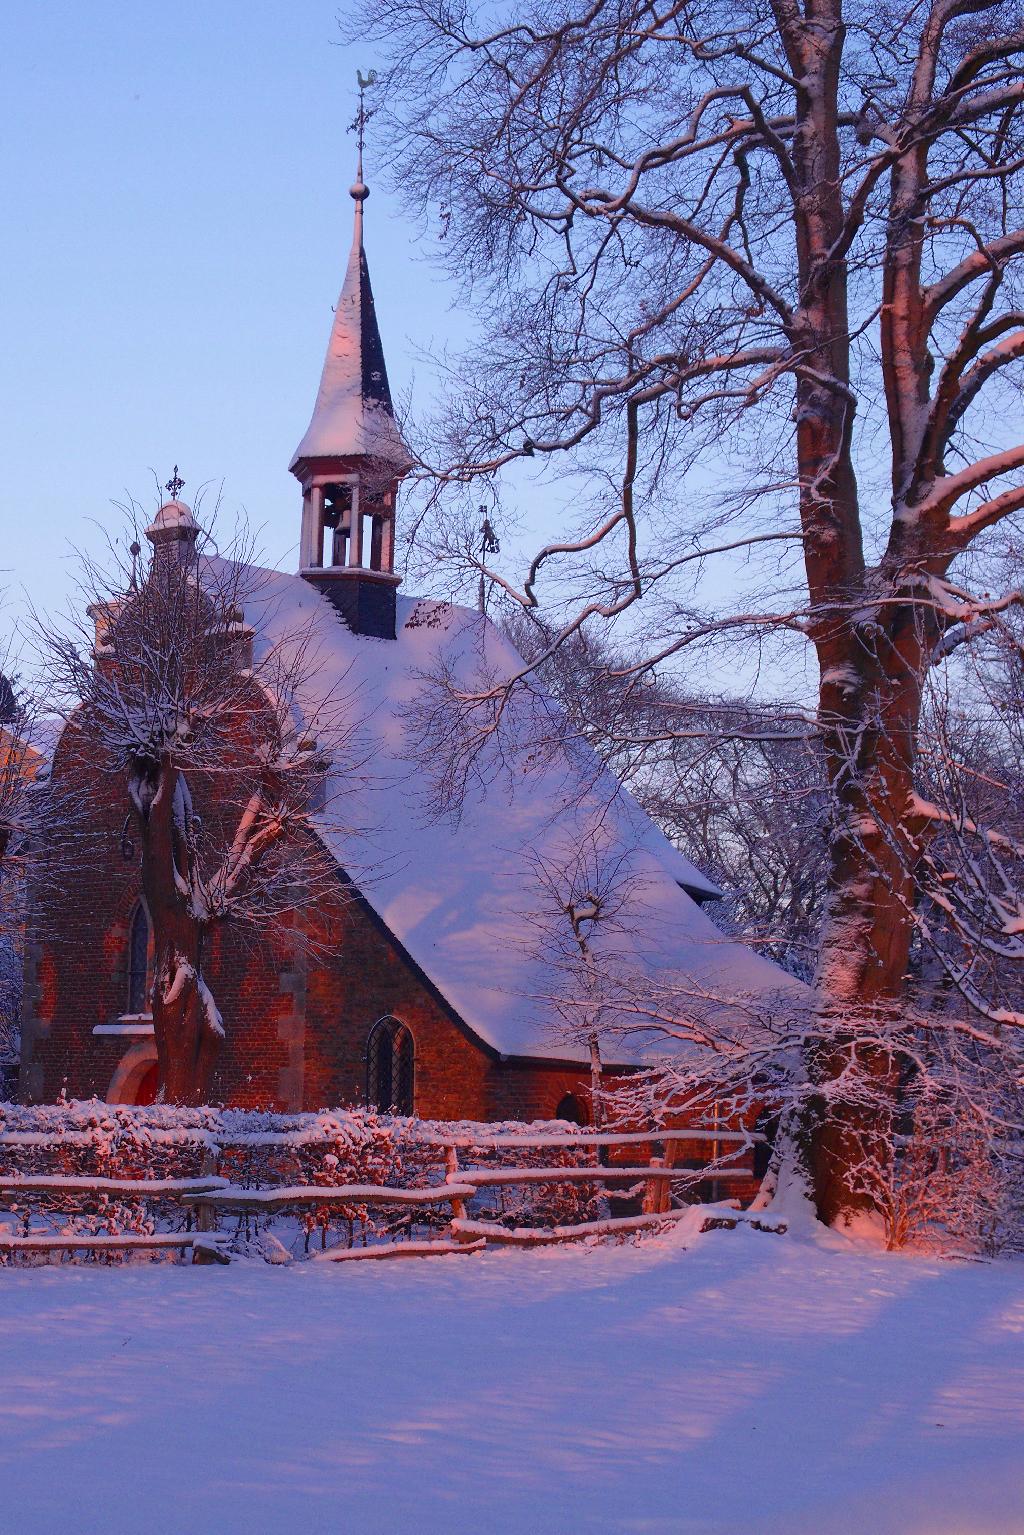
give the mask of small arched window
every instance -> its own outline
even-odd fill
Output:
[[[396,1018],[388,1016],[379,1020],[370,1032],[367,1049],[366,1094],[367,1103],[382,1110],[391,1110],[399,1114],[410,1115],[414,1112],[414,1043],[410,1030]]]
[[[574,1093],[566,1093],[559,1102],[555,1112],[555,1118],[568,1123],[582,1126],[587,1123],[586,1109],[582,1101]]]
[[[129,933],[127,1013],[134,1016],[148,1012],[148,993],[150,938],[150,925],[147,910],[140,900],[133,911]]]

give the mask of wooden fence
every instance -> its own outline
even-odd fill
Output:
[[[732,1182],[756,1177],[749,1169],[722,1165],[717,1159],[724,1148],[735,1147],[738,1155],[763,1138],[751,1133],[686,1129],[618,1134],[593,1133],[453,1138],[425,1141],[444,1153],[443,1182],[406,1188],[379,1184],[306,1184],[245,1187],[219,1176],[220,1154],[216,1148],[208,1149],[200,1178],[131,1179],[56,1174],[0,1176],[0,1204],[23,1213],[22,1233],[0,1233],[0,1254],[89,1251],[95,1254],[176,1248],[196,1262],[230,1262],[230,1235],[218,1229],[222,1215],[267,1215],[283,1211],[350,1212],[355,1209],[403,1209],[430,1214],[448,1208],[447,1235],[436,1239],[379,1243],[358,1248],[335,1246],[312,1255],[316,1261],[347,1261],[479,1252],[489,1245],[533,1246],[628,1234],[691,1216],[693,1204],[672,1207],[672,1185],[702,1177],[700,1168],[673,1165],[682,1144],[713,1142],[715,1162],[704,1175]],[[468,1204],[491,1189],[533,1185],[600,1185],[614,1198],[641,1199],[641,1213],[563,1225],[507,1227],[499,1220],[469,1215]],[[32,1201],[50,1202],[65,1216],[82,1204],[107,1208],[111,1199],[172,1203],[185,1213],[186,1229],[179,1231],[34,1231],[29,1227]],[[641,1164],[461,1167],[459,1150],[514,1151],[627,1149],[661,1142],[665,1153]],[[707,1224],[730,1224],[742,1218],[737,1200],[728,1207],[707,1205]],[[0,1138],[0,1144],[19,1139],[16,1132]]]

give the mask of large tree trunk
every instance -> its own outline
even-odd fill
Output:
[[[214,1059],[198,979],[201,975],[201,935],[195,923],[183,923],[171,918],[153,926],[158,933],[152,1007],[158,1059],[159,1078],[165,1101],[183,1104],[201,1104],[207,1098]]]
[[[868,1185],[855,1176],[866,1161],[884,1166],[890,1156],[888,1104],[896,1090],[893,1058],[880,1045],[858,1042],[858,1037],[884,1036],[886,1019],[904,991],[912,936],[915,866],[921,852],[912,835],[912,805],[923,655],[920,628],[913,613],[898,608],[874,615],[873,662],[839,718],[829,715],[823,722],[835,817],[830,846],[831,898],[820,949],[816,980],[819,999],[818,1040],[806,1065],[812,1093],[803,1118],[803,1137],[817,1211],[829,1225],[873,1204]],[[855,1091],[848,1096],[839,1084],[849,1079]]]
[[[191,854],[189,830],[183,819],[185,812],[176,769],[167,761],[159,765],[135,797],[142,810],[138,817],[142,849],[142,880],[152,927],[154,950],[152,1005],[160,1087],[166,1102],[200,1104],[207,1099],[222,1032],[202,972],[205,925],[194,911],[187,888]]]
[[[913,872],[902,824],[913,790],[913,767],[920,702],[921,642],[911,608],[876,603],[885,581],[865,567],[857,485],[851,450],[855,397],[850,386],[850,332],[838,118],[838,83],[845,37],[841,0],[811,0],[814,29],[784,0],[775,0],[776,16],[799,87],[795,93],[799,127],[793,141],[797,252],[801,299],[790,326],[790,342],[805,362],[797,373],[796,428],[801,520],[811,616],[808,630],[820,663],[819,721],[835,810],[830,852],[831,898],[816,975],[819,1015],[806,1064],[806,1097],[779,1140],[799,1161],[820,1219],[831,1224],[871,1201],[856,1185],[854,1171],[865,1154],[885,1157],[884,1114],[845,1100],[837,1085],[852,1068],[878,1082],[881,1102],[892,1063],[855,1045],[857,1015],[892,1002],[903,989],[910,945]]]

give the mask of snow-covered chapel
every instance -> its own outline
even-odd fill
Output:
[[[791,984],[773,965],[720,933],[700,906],[719,894],[580,743],[512,755],[505,768],[470,784],[458,816],[437,814],[411,742],[409,713],[432,674],[471,688],[475,679],[508,677],[523,664],[503,635],[477,610],[406,595],[394,567],[399,490],[411,463],[396,423],[363,242],[364,182],[354,184],[355,233],[311,419],[289,466],[302,491],[299,571],[263,572],[245,620],[257,646],[282,645],[300,628],[315,646],[318,662],[307,705],[313,720],[328,697],[357,699],[363,759],[373,767],[356,782],[329,785],[326,805],[348,794],[344,818],[324,812],[319,830],[350,893],[331,952],[316,959],[238,940],[227,926],[219,932],[206,968],[226,1029],[211,1096],[218,1103],[296,1110],[369,1102],[434,1119],[588,1118],[590,1054],[551,1001],[563,982],[544,933],[544,899],[537,869],[558,870],[599,826],[602,845],[614,848],[622,897],[610,933],[594,933],[593,958],[600,964],[602,943],[654,980],[679,977],[703,995],[772,997]],[[30,948],[26,971],[20,1092],[27,1101],[52,1101],[61,1093],[127,1103],[152,1101],[157,1089],[156,1052],[148,1001],[150,933],[137,862],[125,853],[123,803],[102,806],[105,853],[62,899],[59,919]],[[195,539],[192,510],[173,495],[146,533],[156,547]],[[653,1041],[636,1035],[601,1042],[605,1069],[627,1071],[645,1059]],[[66,774],[65,731],[52,752],[52,781]],[[543,700],[549,743],[554,706]]]

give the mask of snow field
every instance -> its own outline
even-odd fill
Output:
[[[1024,1264],[945,1264],[739,1230],[653,1239],[635,1247],[503,1252],[377,1265],[59,1267],[0,1271],[0,1531],[19,1535],[304,1532],[522,1532],[526,1535],[621,1531],[655,1535],[1014,1535],[1024,1531]]]

